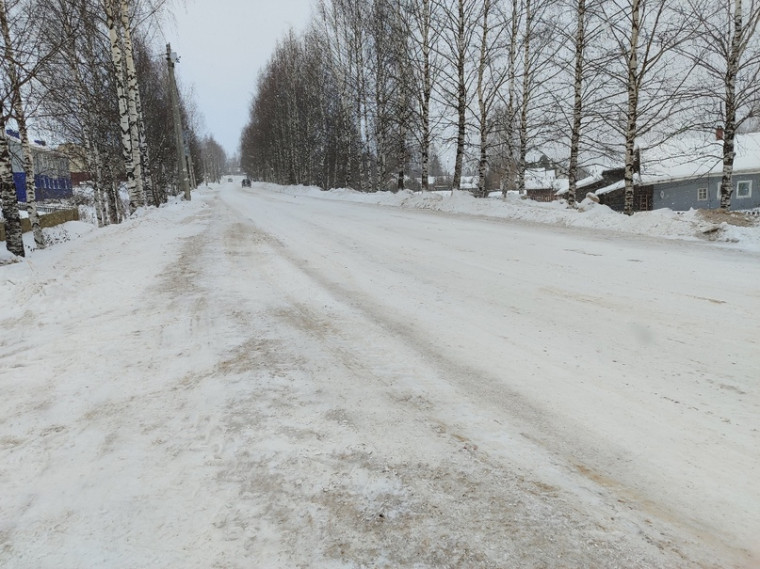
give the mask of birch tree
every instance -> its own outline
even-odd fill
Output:
[[[0,195],[5,233],[6,247],[8,251],[17,256],[25,256],[21,223],[15,185],[13,180],[11,156],[9,145],[5,133],[9,111],[6,107],[7,101],[9,97],[7,93],[0,93]]]
[[[551,128],[556,124],[553,100],[547,86],[551,85],[558,71],[551,63],[558,48],[552,31],[554,27],[551,21],[554,0],[522,0],[521,11],[513,16],[520,19],[522,25],[518,34],[521,40],[520,52],[518,121],[519,135],[519,143],[517,161],[517,185],[519,190],[525,190],[525,175],[529,149],[539,147],[555,136]]]
[[[339,90],[340,127],[342,148],[340,154],[346,162],[344,185],[350,188],[357,173],[357,166],[361,161],[361,150],[357,151],[365,131],[361,126],[362,107],[364,103],[363,56],[363,36],[364,3],[360,0],[320,0],[319,11],[325,31],[325,37],[330,56],[328,60],[334,81]],[[359,187],[363,186],[362,173],[358,171]]]
[[[517,139],[519,128],[517,112],[519,104],[519,98],[517,94],[518,78],[518,61],[520,18],[520,3],[516,1],[511,4],[509,12],[509,37],[506,50],[507,60],[506,85],[506,93],[499,93],[501,100],[494,113],[494,120],[496,157],[502,197],[506,198],[508,188],[515,188],[517,179],[519,146]]]
[[[707,115],[704,120],[710,127],[715,128],[716,117],[720,117],[723,131],[722,171],[720,187],[720,209],[728,210],[731,206],[733,189],[732,179],[736,152],[735,145],[736,134],[745,123],[760,116],[760,39],[757,32],[760,21],[760,2],[756,0],[687,0],[687,5],[679,11],[680,16],[694,22],[695,28],[692,40],[683,46],[682,53],[697,65],[701,74],[699,96],[704,99]]]
[[[132,27],[130,11],[130,5],[128,0],[119,0],[121,40],[123,48],[124,69],[126,78],[126,92],[130,147],[132,155],[131,165],[133,169],[134,189],[136,200],[134,204],[130,193],[130,209],[145,205],[145,190],[143,184],[143,146],[141,142],[141,136],[140,127],[142,120],[138,113],[139,109],[139,94],[132,42]],[[127,177],[129,186],[130,175],[128,170]]]
[[[508,64],[504,66],[504,60],[502,56],[505,50],[505,32],[507,28],[507,24],[498,4],[492,0],[483,0],[479,26],[480,40],[476,87],[478,108],[477,115],[480,155],[478,163],[478,189],[477,194],[481,197],[487,197],[488,193],[486,182],[489,163],[489,152],[492,142],[492,130],[494,126],[494,121],[492,115],[493,108],[498,99],[498,95],[509,77],[510,70]]]
[[[444,73],[445,83],[443,87],[444,104],[452,108],[456,114],[455,161],[452,185],[452,190],[460,190],[465,152],[467,125],[468,93],[472,77],[468,72],[467,65],[472,43],[472,37],[475,27],[477,0],[449,0],[444,5],[442,12],[443,28],[441,57],[448,64]]]
[[[413,54],[411,60],[414,71],[416,104],[418,108],[420,133],[419,137],[421,162],[421,183],[423,191],[429,190],[430,148],[432,140],[431,125],[431,104],[434,84],[437,80],[437,70],[436,51],[439,33],[435,24],[439,18],[440,4],[438,0],[411,0],[407,5],[407,11],[411,14],[409,20],[413,23],[410,39],[413,49]]]
[[[606,154],[604,146],[599,147],[599,127],[598,110],[606,107],[610,91],[605,89],[603,71],[609,63],[610,54],[605,52],[604,35],[610,29],[598,11],[604,0],[566,0],[555,31],[566,47],[559,50],[556,63],[562,69],[561,80],[571,86],[569,90],[563,87],[554,90],[557,108],[561,109],[561,127],[569,132],[568,153],[568,175],[569,189],[567,195],[568,207],[576,207],[578,174],[581,166],[582,153],[595,158]],[[568,21],[574,22],[574,26],[565,26]],[[572,106],[566,103],[572,99]],[[564,72],[572,69],[572,74]]]
[[[575,207],[576,200],[577,178],[582,122],[584,109],[583,101],[584,73],[587,37],[587,5],[586,0],[577,0],[577,5],[575,13],[576,25],[576,31],[573,44],[574,52],[573,101],[568,177],[569,187],[567,198],[569,207]]]
[[[27,210],[35,241],[35,245],[39,249],[45,248],[45,242],[37,211],[34,163],[22,93],[22,79],[21,74],[24,66],[24,62],[19,61],[11,33],[11,26],[6,0],[0,0],[0,29],[4,43],[5,72],[8,79],[11,95],[13,116],[18,128],[22,151],[22,161],[25,174],[25,185]],[[35,35],[33,27],[34,15],[30,5],[22,7],[25,13],[22,17],[24,21],[20,25],[21,29],[17,32],[16,37],[22,37],[32,41]],[[32,46],[27,46],[25,51],[30,52],[38,51]],[[25,62],[28,66],[36,66],[40,62]]]
[[[130,213],[132,213],[143,204],[142,197],[137,185],[135,157],[132,146],[132,134],[124,57],[124,52],[122,46],[120,30],[120,21],[117,0],[102,0],[106,21],[106,25],[110,42],[111,60],[113,67],[118,99],[119,113],[120,136],[126,179],[126,183],[129,200]]]
[[[624,103],[618,107],[622,120],[615,120],[610,124],[623,132],[625,196],[624,214],[631,216],[634,212],[634,167],[637,141],[650,134],[667,135],[663,130],[671,130],[674,116],[684,110],[682,105],[688,93],[684,90],[690,71],[678,58],[676,48],[689,39],[689,21],[677,17],[672,3],[665,0],[611,0],[603,4],[605,15],[617,44],[615,50],[621,57],[622,66],[609,65],[608,71],[610,78],[624,88]]]
[[[384,189],[390,173],[390,150],[391,128],[393,121],[391,105],[393,90],[391,79],[397,65],[391,47],[394,41],[397,27],[394,23],[394,12],[389,0],[374,0],[370,14],[369,31],[371,55],[368,59],[370,63],[370,75],[373,86],[372,95],[373,103],[369,113],[373,138],[374,162],[374,189]]]

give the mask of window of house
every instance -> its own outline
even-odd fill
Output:
[[[708,192],[707,188],[698,188],[698,198],[696,198],[700,201],[706,201],[708,198]]]
[[[751,196],[751,181],[745,181],[741,181],[737,182],[736,193],[736,198],[747,198]]]

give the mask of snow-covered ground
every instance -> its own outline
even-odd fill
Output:
[[[580,214],[555,205],[440,195],[376,194],[256,185],[244,191],[237,182],[195,191],[193,201],[142,212],[126,223],[101,229],[75,222],[50,232],[58,244],[0,268],[0,566],[9,568],[484,567],[756,568],[760,563],[759,420],[760,228],[714,226],[694,213],[659,212],[626,218],[590,204]]]

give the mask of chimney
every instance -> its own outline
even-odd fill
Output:
[[[722,126],[718,126],[715,131],[716,141],[722,141],[724,138],[724,130]]]

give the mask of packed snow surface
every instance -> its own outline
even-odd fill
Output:
[[[760,241],[757,227],[712,227],[693,213],[656,212],[625,217],[588,202],[579,213],[555,204],[529,204],[513,198],[478,200],[462,195],[376,194],[256,185],[243,189],[238,182],[194,191],[193,200],[143,211],[123,224],[100,229],[78,222],[47,232],[56,245],[19,259],[0,254],[0,567],[17,569],[108,568],[612,568],[752,568],[760,566],[760,432],[760,324]]]

